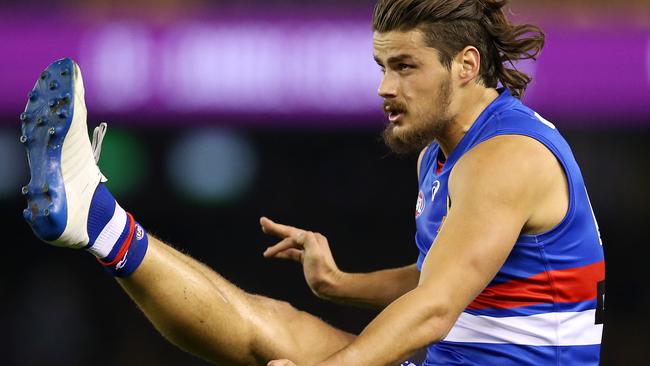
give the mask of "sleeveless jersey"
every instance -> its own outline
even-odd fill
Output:
[[[565,171],[569,192],[569,205],[567,214],[559,224],[548,232],[536,235],[520,235],[506,261],[486,288],[463,312],[445,339],[429,347],[423,366],[446,365],[497,365],[501,366],[542,365],[598,365],[602,332],[602,318],[604,306],[604,256],[599,233],[580,170],[567,143],[553,125],[511,95],[507,89],[502,89],[497,99],[484,110],[441,167],[438,161],[443,154],[436,142],[432,143],[424,154],[420,167],[419,192],[416,207],[416,243],[420,253],[417,264],[420,270],[424,259],[435,239],[448,210],[454,207],[448,196],[448,178],[455,164],[463,154],[482,142],[498,135],[525,135],[545,145],[556,157]]]

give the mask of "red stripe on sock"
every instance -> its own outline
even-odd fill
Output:
[[[129,223],[129,232],[126,238],[122,244],[116,256],[112,261],[108,262],[103,261],[99,258],[96,259],[103,265],[107,267],[112,266],[116,264],[123,259],[129,248],[133,240],[134,231],[135,225],[135,221],[130,213],[126,212]]]

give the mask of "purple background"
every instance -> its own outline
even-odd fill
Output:
[[[274,241],[257,230],[260,215],[327,234],[340,269],[359,273],[409,264],[418,256],[413,241],[413,207],[417,193],[415,165],[417,156],[400,157],[388,154],[378,135],[382,122],[375,93],[380,76],[370,54],[370,12],[375,0],[21,0],[20,5],[4,1],[0,7],[0,82],[0,201],[5,261],[0,269],[0,323],[4,325],[0,365],[97,366],[207,366],[206,362],[180,351],[158,334],[119,286],[87,254],[50,247],[37,240],[22,218],[25,202],[19,191],[30,179],[23,147],[19,142],[19,114],[40,71],[54,59],[70,55],[80,62],[87,82],[90,128],[102,120],[111,123],[102,154],[102,168],[118,201],[152,232],[200,260],[247,291],[286,300],[344,330],[359,332],[377,313],[363,309],[345,308],[316,299],[304,283],[302,268],[295,264],[263,260],[261,252]],[[650,253],[646,232],[650,203],[650,128],[649,96],[650,0],[527,0],[513,2],[507,13],[517,22],[539,23],[548,34],[547,46],[537,65],[521,66],[536,73],[526,101],[561,129],[579,162],[602,233],[607,259],[607,315],[602,352],[602,366],[648,365],[650,330],[647,260]],[[226,198],[197,199],[206,187],[235,187],[238,193]],[[354,27],[355,47],[340,39],[328,45],[326,39]],[[195,53],[186,49],[204,35],[211,35]],[[238,26],[239,32],[228,37],[214,30]],[[253,53],[265,50],[266,58]],[[249,181],[233,181],[233,175]],[[146,53],[146,58],[128,56]]]
[[[96,18],[80,13],[61,12],[50,21],[35,22],[32,14],[18,11],[1,13],[0,18],[0,34],[4,34],[3,51],[5,66],[0,94],[0,115],[17,116],[23,109],[26,95],[41,70],[58,57],[71,57],[78,61],[84,72],[89,110],[104,117],[125,118],[145,124],[156,123],[179,124],[189,120],[238,119],[248,124],[304,123],[307,116],[313,124],[325,123],[346,126],[378,124],[380,99],[375,94],[381,76],[372,59],[372,41],[368,15],[355,11],[342,15],[331,9],[299,13],[263,12],[232,15],[225,13],[174,17],[165,21],[128,17],[113,21],[107,18]],[[547,34],[547,45],[538,62],[520,65],[535,77],[524,101],[549,119],[562,118],[566,123],[585,124],[650,124],[650,30],[639,27],[626,27],[622,20],[616,25],[601,29],[586,28],[548,19],[540,21]]]

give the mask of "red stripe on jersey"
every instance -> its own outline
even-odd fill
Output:
[[[443,168],[444,168],[444,163],[443,163],[438,160],[437,161],[437,165],[436,174],[440,174],[441,173]]]
[[[548,303],[557,303],[586,301],[595,299],[597,295],[597,283],[603,280],[605,271],[604,260],[596,263],[582,267],[558,270],[546,271],[524,279],[513,280],[486,288],[468,307],[468,309],[503,308],[511,308]]]

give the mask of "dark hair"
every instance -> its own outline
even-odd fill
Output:
[[[468,45],[476,47],[481,55],[480,68],[480,82],[487,87],[496,87],[499,82],[510,90],[514,96],[521,98],[527,86],[531,82],[531,77],[515,68],[514,62],[523,59],[535,59],[543,48],[545,36],[542,30],[537,26],[528,24],[520,25],[511,24],[505,16],[502,9],[509,0],[379,0],[374,8],[373,21],[373,30],[378,32],[421,30],[425,36],[427,45],[438,50],[442,64],[449,69],[454,56]]]

